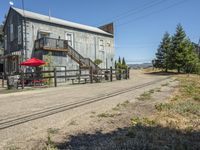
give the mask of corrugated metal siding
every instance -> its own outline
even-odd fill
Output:
[[[65,39],[65,34],[68,33],[73,33],[74,43],[73,47],[75,48],[76,52],[77,51],[82,55],[87,58],[94,60],[98,58],[100,59],[99,56],[99,41],[101,38],[104,42],[104,50],[105,56],[103,62],[104,63],[100,66],[106,67],[106,57],[107,59],[107,65],[109,68],[112,64],[111,60],[114,56],[114,39],[110,37],[100,35],[92,33],[74,30],[67,28],[52,25],[36,21],[29,20],[28,22],[27,33],[28,33],[27,38],[28,41],[27,46],[29,50],[28,51],[28,57],[32,57],[34,54],[34,42],[38,37],[38,35],[39,31],[43,31],[50,32],[50,37],[59,39],[57,38]],[[57,65],[64,66],[69,66],[70,69],[77,68],[78,64],[77,64],[72,60],[68,57],[52,56],[55,64],[53,65],[59,66]],[[111,47],[106,47],[106,43],[110,43]]]

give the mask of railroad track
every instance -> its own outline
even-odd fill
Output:
[[[147,86],[152,85],[159,82],[163,81],[170,78],[171,77],[167,77],[167,78],[157,80],[148,82],[140,85],[134,86],[120,90],[110,93],[100,96],[85,99],[72,103],[63,104],[59,105],[50,107],[39,111],[33,112],[29,113],[31,114],[20,115],[12,117],[8,117],[0,120],[0,130],[1,130],[17,125],[34,120],[45,117],[61,112],[75,108],[86,105],[92,103],[100,101],[122,94],[138,89],[143,88]]]

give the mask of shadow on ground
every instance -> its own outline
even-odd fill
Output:
[[[100,130],[93,134],[88,134],[84,133],[69,137],[69,141],[67,141],[56,145],[58,149],[89,150],[145,150],[198,150],[200,147],[200,132],[195,131],[191,131],[192,129],[188,131],[183,131],[175,129],[166,128],[158,126],[150,126],[152,127],[141,125],[136,125],[136,126],[119,129],[113,132],[109,133],[102,133]]]
[[[158,72],[147,72],[143,74],[152,75],[156,75],[163,76],[176,75],[184,74],[184,73],[170,72],[165,72],[162,71]]]

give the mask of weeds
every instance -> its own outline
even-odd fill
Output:
[[[171,109],[172,105],[167,103],[166,104],[162,103],[158,104],[155,105],[156,110],[160,111],[161,112],[162,111]]]
[[[149,93],[153,94],[155,91],[156,90],[153,89],[149,90]]]
[[[157,88],[156,87],[155,92],[161,92],[161,88]]]
[[[169,104],[171,103],[162,104],[164,103],[156,104],[155,106],[156,110],[160,111],[158,112],[165,111],[169,111],[181,114],[182,115],[186,116],[190,114],[200,116],[200,105],[197,105],[196,103],[189,101],[185,101],[183,102],[173,103]]]
[[[55,131],[51,129],[50,131],[49,129],[47,130],[47,143],[46,144],[47,144],[46,148],[45,148],[46,150],[57,150],[57,148],[55,146],[54,142],[52,141],[51,134],[54,134]],[[53,132],[53,133],[52,133]]]
[[[147,118],[143,117],[145,118],[133,117],[131,120],[132,125],[139,125],[137,124],[142,125],[155,125],[156,124],[155,120],[151,120]]]
[[[67,125],[71,126],[69,125],[78,125],[78,123],[74,120],[73,120]]]
[[[128,100],[124,102],[120,105],[124,107],[128,106],[129,102],[130,103]]]
[[[168,83],[164,83],[166,84],[161,84],[161,86],[168,86],[170,84]]]
[[[14,145],[10,145],[5,148],[8,150],[19,150],[20,148]]]
[[[108,113],[102,113],[98,115],[97,116],[97,117],[102,118],[106,118],[110,117],[110,118],[121,115],[120,113],[112,113],[114,114]]]
[[[59,131],[59,129],[55,128],[49,128],[47,131],[48,133],[53,134],[57,134]]]
[[[141,100],[142,100],[142,101],[151,99],[151,94],[153,94],[149,92],[145,92],[142,94],[136,99]]]
[[[128,100],[122,103],[117,104],[117,106],[113,108],[111,109],[115,111],[121,110],[120,109],[120,107],[127,107],[130,103]]]
[[[194,100],[200,102],[200,95],[195,95],[193,98]]]

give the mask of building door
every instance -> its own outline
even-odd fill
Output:
[[[72,47],[74,47],[73,34],[71,33],[66,33],[65,36],[65,40],[69,41],[68,42],[68,45]]]
[[[102,62],[100,65],[101,68],[105,68],[105,52],[103,51],[99,51],[99,59],[103,61]]]
[[[50,42],[48,38],[50,37],[50,33],[48,32],[40,31],[39,34],[39,38],[44,38],[44,46],[50,46]]]

